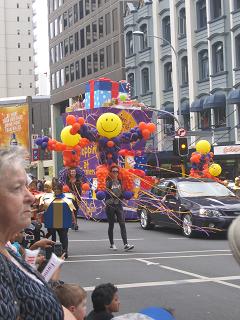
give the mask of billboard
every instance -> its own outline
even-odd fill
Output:
[[[20,105],[16,105],[0,106],[0,147],[5,147],[11,145],[20,145],[28,150],[29,150],[29,109],[28,104],[22,104]]]

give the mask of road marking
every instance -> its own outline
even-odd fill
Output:
[[[162,265],[160,267],[165,269],[173,271],[187,275],[197,277],[199,279],[209,279],[209,277],[207,277],[197,274],[193,273],[183,270],[170,267]],[[224,279],[218,279],[216,280],[212,280],[212,282],[225,285],[226,286],[234,287],[235,288],[240,289],[240,286],[235,284],[229,283],[222,280]]]
[[[159,263],[156,263],[148,261],[144,259],[136,259],[136,260],[144,263],[148,265],[159,265]]]
[[[182,238],[167,238],[170,240],[188,240],[190,239],[186,238],[180,237]]]
[[[230,249],[225,249],[219,250],[221,249],[217,249],[215,250],[205,250],[187,251],[175,251],[159,252],[153,253],[155,252],[148,252],[144,253],[140,252],[133,252],[129,251],[128,253],[118,253],[100,254],[81,255],[73,255],[69,256],[70,258],[85,257],[97,257],[116,256],[125,256],[142,255],[155,255],[170,254],[174,254],[193,253],[202,253],[221,252],[230,252]]]
[[[194,255],[189,255],[174,256],[150,257],[146,258],[149,260],[164,259],[168,259],[187,258],[206,257],[226,256],[232,256],[232,254],[230,253],[228,254],[220,253],[218,254],[212,254]],[[115,258],[109,259],[93,259],[75,260],[67,260],[66,263],[70,263],[87,262],[100,262],[119,261],[131,261],[136,260],[138,259],[133,257],[131,258],[119,258],[113,259]],[[142,259],[144,259],[144,257],[139,258]]]
[[[240,280],[240,276],[225,276],[221,277],[205,278],[197,279],[195,278],[191,279],[187,279],[171,281],[164,281],[150,282],[138,283],[118,284],[115,283],[118,289],[137,288],[145,287],[166,286],[170,285],[187,284],[207,283],[208,282],[217,282],[221,283],[223,281]],[[95,287],[84,287],[85,290],[89,292],[89,291],[93,291]],[[240,287],[238,286],[233,285],[235,288],[240,289]]]
[[[109,239],[73,239],[71,240],[67,240],[70,242],[109,242]],[[127,239],[130,241],[142,241],[145,239],[143,238],[136,238],[138,239],[132,238],[134,239]],[[122,239],[114,239],[114,241],[122,241]]]

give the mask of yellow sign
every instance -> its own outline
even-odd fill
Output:
[[[12,105],[0,107],[0,147],[5,147],[11,145],[20,145],[29,150],[29,125],[28,104],[17,105],[19,106]]]

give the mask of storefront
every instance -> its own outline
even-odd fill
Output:
[[[221,178],[223,179],[234,180],[235,177],[240,175],[240,145],[228,145],[224,146],[214,146],[214,161],[218,163],[222,167],[222,171]]]

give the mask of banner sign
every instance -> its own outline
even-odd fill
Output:
[[[0,147],[6,147],[10,145],[20,145],[29,150],[29,113],[28,104],[24,104],[15,106],[17,105],[0,106]]]
[[[240,145],[231,145],[227,146],[214,146],[214,155],[233,155],[240,154]]]

